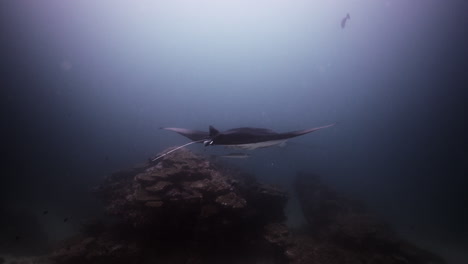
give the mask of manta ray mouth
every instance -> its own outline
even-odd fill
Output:
[[[207,140],[203,141],[204,146],[208,146],[213,144],[213,140]]]
[[[273,141],[268,141],[253,143],[244,144],[232,145],[225,145],[226,147],[231,148],[239,149],[252,150],[260,148],[264,148],[278,145],[280,146],[284,146],[287,140],[271,140]]]

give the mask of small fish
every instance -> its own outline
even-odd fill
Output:
[[[20,240],[20,236],[18,234],[16,237],[15,235],[15,240]]]
[[[44,212],[43,210],[43,215],[47,215],[48,213],[48,211],[46,209]]]
[[[230,153],[228,154],[219,156],[219,157],[224,158],[243,159],[250,157],[251,156],[245,153]]]
[[[347,20],[351,19],[350,18],[350,16],[348,12],[346,16],[346,17],[343,18],[341,22],[341,28],[345,28]]]
[[[63,219],[63,222],[66,222],[70,219],[67,217]]]

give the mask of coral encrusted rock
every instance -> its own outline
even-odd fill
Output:
[[[65,243],[54,253],[53,258],[57,263],[195,263],[227,263],[228,259],[236,263],[284,263],[284,257],[278,250],[281,238],[273,238],[279,233],[284,236],[286,227],[273,229],[267,227],[280,226],[285,219],[284,210],[288,197],[284,192],[274,187],[258,183],[254,178],[235,169],[229,168],[184,149],[181,149],[154,162],[150,160],[147,164],[112,174],[102,183],[97,192],[104,202],[106,213],[114,218],[112,224],[102,230],[101,225],[90,226],[85,230],[101,230],[97,233],[85,234]]]

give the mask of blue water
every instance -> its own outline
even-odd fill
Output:
[[[269,128],[279,132],[309,128],[339,122],[336,126],[293,139],[286,147],[251,151],[249,159],[229,161],[258,176],[259,181],[278,185],[292,192],[291,182],[298,170],[306,170],[321,175],[325,181],[340,190],[361,199],[389,221],[404,235],[458,263],[465,263],[468,233],[466,128],[467,46],[466,31],[468,6],[465,1],[414,0],[308,1],[98,1],[22,1],[3,1],[0,5],[2,41],[1,111],[2,151],[1,205],[7,216],[1,222],[2,241],[23,231],[25,226],[37,226],[37,240],[55,241],[73,233],[77,227],[72,224],[63,227],[56,224],[68,215],[78,219],[98,214],[101,208],[89,190],[111,172],[139,163],[168,147],[188,143],[187,138],[158,128],[164,126],[206,130],[210,124],[221,130],[245,126]],[[290,225],[298,225],[303,221],[293,198],[288,210]],[[210,154],[223,152],[223,148],[191,146],[192,151]],[[55,220],[43,221],[35,216],[46,208]],[[343,30],[339,24],[347,12],[351,17]]]

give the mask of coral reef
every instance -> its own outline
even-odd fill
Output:
[[[271,186],[260,184],[250,176],[205,159],[185,149],[181,149],[173,154],[138,167],[113,174],[107,178],[97,191],[105,203],[107,213],[115,217],[113,224],[91,223],[87,225],[82,236],[67,242],[53,254],[53,259],[58,263],[143,263],[147,261],[158,261],[164,263],[226,263],[226,259],[230,259],[233,263],[252,263],[258,259],[268,263],[283,262],[283,256],[276,250],[282,247],[276,239],[267,240],[263,237],[273,237],[276,231],[268,227],[276,224],[280,226],[285,219],[283,210],[288,198],[285,193]],[[287,232],[287,228],[281,229]]]
[[[286,193],[274,187],[258,183],[252,176],[194,154],[184,148],[155,162],[148,161],[145,165],[111,174],[96,191],[104,202],[107,214],[113,216],[111,220],[103,219],[85,224],[81,235],[63,242],[51,256],[53,262],[61,264],[88,263],[279,263],[301,264],[306,263],[328,264],[341,263],[382,263],[386,264],[409,263],[445,263],[439,257],[418,248],[398,238],[391,228],[375,217],[360,203],[343,197],[322,183],[317,176],[306,174],[298,174],[295,186],[308,225],[304,230],[292,231],[284,224],[284,210],[288,197]]]

